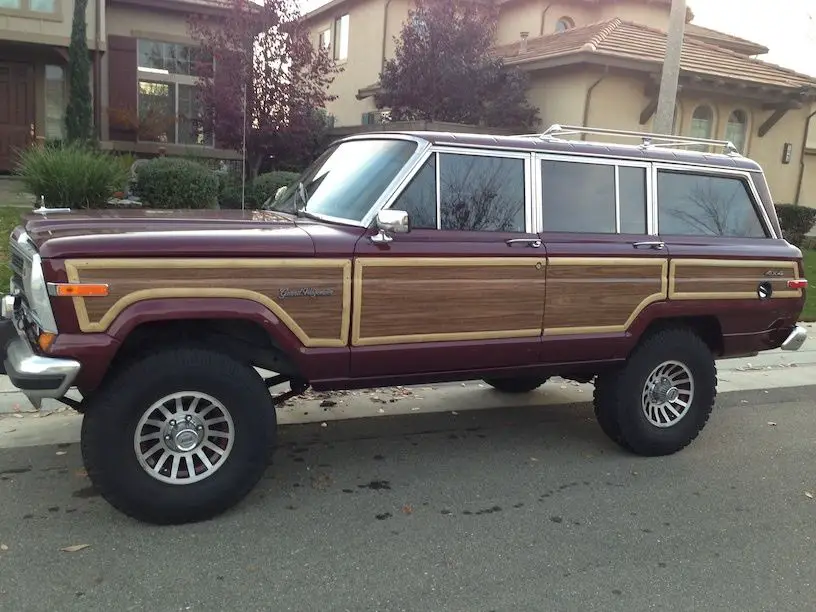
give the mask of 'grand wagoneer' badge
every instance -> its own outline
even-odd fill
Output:
[[[311,297],[332,296],[335,290],[330,288],[322,289],[306,287],[307,288],[296,288],[292,289],[288,288],[283,288],[279,290],[279,297],[282,299],[293,297]]]

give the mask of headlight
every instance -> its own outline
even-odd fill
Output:
[[[58,331],[52,309],[47,287],[42,268],[41,256],[35,254],[31,262],[30,272],[24,280],[25,292],[31,314],[43,331],[54,333]]]

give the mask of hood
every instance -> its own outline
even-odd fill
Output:
[[[65,213],[28,213],[24,218],[23,227],[34,242],[43,258],[88,257],[112,256],[127,257],[168,256],[188,257],[243,256],[306,256],[315,254],[314,244],[308,233],[299,227],[292,215],[268,211],[212,210],[192,211],[127,209],[119,210],[81,211]]]

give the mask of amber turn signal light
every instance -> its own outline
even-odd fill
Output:
[[[48,351],[51,347],[56,339],[56,334],[48,332],[41,332],[38,338],[38,345],[42,351]]]
[[[108,295],[108,285],[103,284],[64,283],[66,284],[53,284],[54,295],[62,297],[103,297]]]
[[[790,289],[804,289],[808,287],[808,279],[793,279],[787,281],[787,287]]]

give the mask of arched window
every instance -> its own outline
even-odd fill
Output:
[[[555,29],[556,33],[560,33],[566,31],[575,27],[574,21],[570,17],[566,17],[566,16],[559,19],[556,25]]]
[[[691,137],[709,139],[712,137],[713,123],[713,112],[711,107],[703,105],[696,108],[693,113],[691,124]]]
[[[747,139],[748,117],[746,112],[742,110],[735,110],[730,115],[726,127],[725,139],[732,142],[740,153],[744,153]]]

